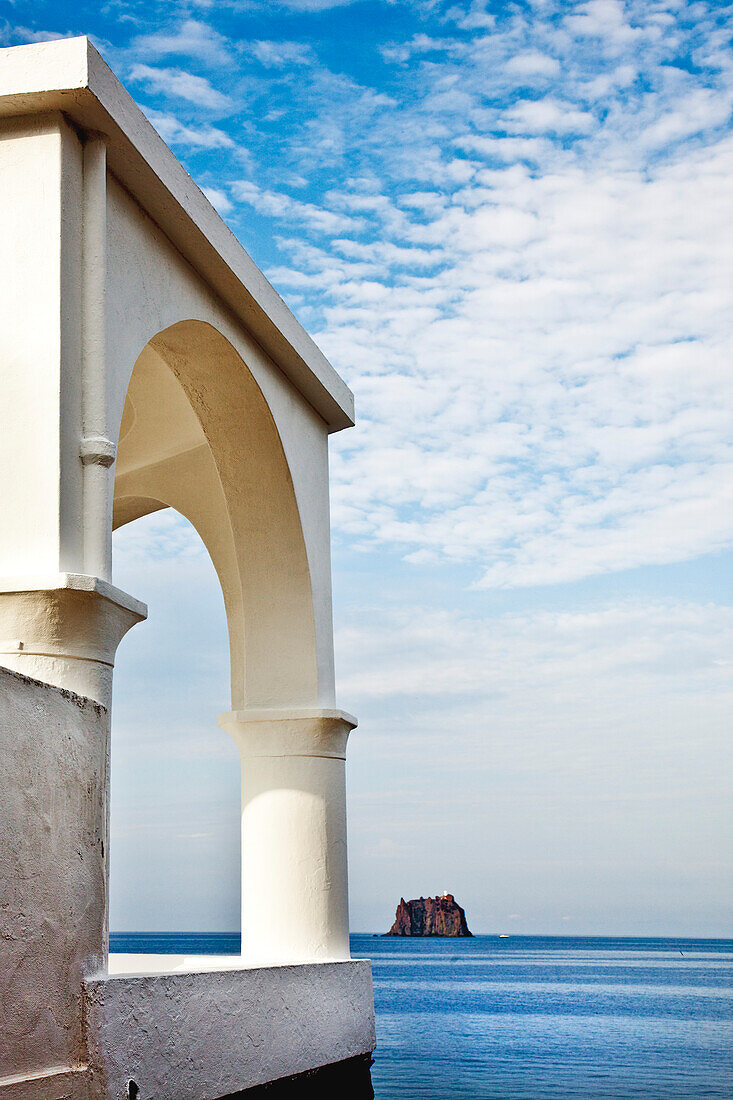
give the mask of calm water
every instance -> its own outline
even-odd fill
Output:
[[[352,937],[352,954],[373,959],[378,1043],[372,1074],[377,1100],[538,1100],[546,1098],[680,1100],[733,1098],[733,941],[583,938],[498,937],[478,936],[468,940],[395,939],[358,935]],[[237,936],[151,935],[112,935],[112,950],[151,952],[237,953],[240,944]]]

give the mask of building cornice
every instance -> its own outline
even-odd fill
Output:
[[[109,168],[197,272],[221,298],[333,432],[354,425],[353,394],[309,336],[87,38],[81,37],[0,49],[0,117],[23,116],[61,111],[81,130],[105,135]]]

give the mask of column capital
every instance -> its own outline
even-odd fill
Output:
[[[221,714],[218,719],[219,726],[231,735],[245,758],[298,756],[345,759],[346,745],[349,733],[357,726],[357,719],[341,709],[321,708],[301,708],[246,709]]]
[[[125,633],[134,625],[147,617],[147,606],[100,578],[81,574],[63,574],[4,578],[0,579],[0,664],[31,677],[77,693],[108,706],[110,701],[112,673],[116,649]]]

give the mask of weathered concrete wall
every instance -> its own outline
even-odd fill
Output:
[[[108,719],[106,709],[91,701],[0,667],[0,1094],[5,1095],[3,1078],[80,1065],[84,1060],[82,1005],[83,977],[99,971],[105,952],[105,837]]]
[[[124,1097],[130,1079],[138,1085],[140,1100],[213,1100],[259,1084],[368,1053],[375,1044],[371,967],[368,961],[347,962],[140,976],[111,976],[89,983],[90,1070],[95,1097],[100,1086],[108,1100]]]

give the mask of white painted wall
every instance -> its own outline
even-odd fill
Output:
[[[106,276],[101,300],[89,291],[81,247],[92,235],[82,217],[100,220],[87,194],[100,186],[83,184],[84,151],[78,137],[59,115],[39,119],[3,120],[0,144],[0,269],[11,273],[0,296],[0,359],[2,363],[4,408],[13,409],[0,434],[0,469],[23,472],[0,480],[0,576],[88,572],[110,579],[109,540],[114,470],[93,463],[81,465],[84,398],[96,363],[106,394],[106,415],[91,419],[90,433],[103,435],[106,426],[115,443],[133,366],[149,340],[179,321],[198,320],[211,325],[230,342],[261,391],[275,423],[293,485],[307,557],[315,643],[316,677],[311,698],[277,700],[334,706],[328,480],[327,425],[128,194],[112,178],[108,178],[106,218]],[[107,353],[92,355],[86,346],[102,308]],[[100,507],[100,489],[99,482],[107,482],[106,507]]]
[[[0,298],[0,359],[3,417],[0,445],[0,577],[67,571],[82,572],[81,518],[81,467],[78,457],[81,424],[79,364],[80,351],[81,205],[81,149],[70,127],[58,116],[3,121],[0,131],[0,271],[3,277]]]

